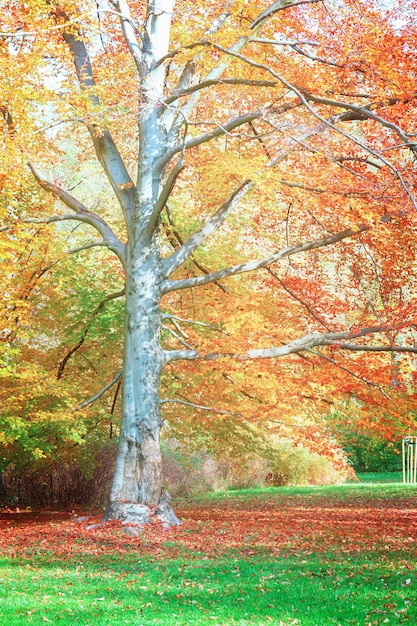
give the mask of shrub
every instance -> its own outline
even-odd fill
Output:
[[[204,450],[188,451],[178,440],[172,439],[164,442],[163,449],[163,466],[167,490],[174,496],[185,496],[210,491],[247,488],[269,485],[280,486],[284,485],[307,484],[317,485],[342,483],[350,476],[351,470],[343,456],[337,462],[325,456],[312,452],[307,448],[295,445],[289,439],[280,439],[273,441],[264,455],[254,455],[243,460],[240,458],[224,460],[218,460],[209,455]]]
[[[227,459],[218,459],[204,449],[189,450],[176,439],[165,440],[162,444],[163,455],[162,459],[166,490],[174,497],[190,496],[205,492],[256,487],[267,485],[275,486],[301,484],[333,484],[342,482],[348,477],[348,467],[346,463],[335,462],[287,439],[272,439],[262,453]],[[91,447],[81,451],[71,460],[59,458],[45,467],[41,466],[33,470],[25,469],[17,471],[9,467],[3,474],[0,483],[0,494],[3,504],[47,508],[64,508],[75,507],[97,508],[106,506],[112,479],[116,454],[115,439],[99,445],[96,452],[91,451]]]
[[[70,462],[64,458],[57,460],[45,467],[32,471],[25,469],[17,473],[12,468],[8,468],[3,474],[3,484],[4,488],[3,501],[10,505],[47,508],[67,508],[73,506],[98,507],[106,506],[115,462],[115,447],[112,443],[107,445],[102,445],[96,453],[91,456],[88,461],[75,459]]]
[[[369,436],[361,434],[349,433],[346,439],[344,446],[345,450],[351,461],[356,472],[389,472],[400,471],[402,466],[401,455],[401,441],[394,442],[389,442],[373,436]]]
[[[348,477],[350,473],[350,469],[346,461],[343,457],[337,459],[337,463],[332,459],[328,457],[311,451],[307,448],[300,445],[295,445],[289,440],[283,439],[274,444],[274,454],[270,456],[269,467],[269,472],[266,478],[267,483],[275,486],[288,485],[314,485],[339,484],[345,481]]]
[[[162,443],[162,460],[165,485],[168,492],[173,496],[186,496],[211,491],[223,490],[229,487],[228,478],[229,468],[228,464],[218,461],[203,450],[189,451],[178,441],[173,438]]]

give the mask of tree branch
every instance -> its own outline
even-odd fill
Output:
[[[375,346],[369,345],[360,345],[356,344],[340,343],[338,341],[326,340],[322,345],[330,346],[334,346],[340,349],[352,351],[377,352],[396,352],[413,353],[417,353],[417,347],[410,346],[388,345]]]
[[[163,324],[160,326],[166,331],[172,335],[175,339],[185,347],[191,350],[194,348],[188,343],[177,333],[169,327]]]
[[[350,369],[344,366],[328,356],[318,351],[312,350],[308,351],[313,355],[333,364],[342,371],[346,372],[346,373],[369,386],[378,389],[383,396],[390,400],[390,396],[386,393],[382,386],[364,377],[357,374]]]
[[[169,209],[167,203],[165,207],[168,218],[169,225],[166,229],[166,233],[168,240],[170,244],[174,250],[178,250],[178,248],[184,244],[184,240],[176,228],[172,218],[171,213]],[[211,272],[197,260],[192,257],[191,261],[202,273],[206,275]],[[229,293],[227,289],[224,285],[219,282],[215,282],[216,286],[225,293]]]
[[[197,247],[202,244],[205,240],[221,226],[227,217],[240,201],[245,194],[249,191],[252,186],[251,180],[246,180],[232,193],[226,202],[224,202],[214,215],[208,219],[201,229],[197,231],[172,255],[163,261],[165,277],[167,277],[177,268],[189,258]]]
[[[167,280],[164,289],[164,293],[172,291],[194,287],[210,283],[227,277],[257,270],[268,266],[286,257],[302,252],[327,246],[347,238],[360,234],[368,229],[365,225],[361,225],[356,229],[349,229],[324,237],[285,248],[274,254],[268,257],[233,266],[213,272],[207,275],[186,279],[174,281]]]
[[[292,7],[307,4],[322,2],[324,0],[279,0],[270,7],[264,11],[250,24],[249,28],[252,29],[259,25],[259,24],[278,12]]]
[[[292,47],[297,46],[303,45],[316,46],[321,46],[318,42],[306,40],[305,41],[283,40],[274,39],[258,38],[253,38],[251,41],[255,43],[260,43],[272,45],[276,45],[280,46],[283,45]]]
[[[176,86],[171,95],[167,100],[164,100],[164,104],[167,106],[176,100],[180,97],[183,91],[187,91],[191,84],[196,72],[197,66],[195,60],[191,60],[186,63],[179,79]]]
[[[88,224],[95,228],[102,236],[107,246],[111,250],[124,262],[124,244],[120,241],[107,223],[98,215],[90,211],[80,202],[70,194],[56,185],[44,179],[33,165],[29,163],[30,170],[41,188],[59,199],[69,208],[74,211],[74,215],[63,215],[53,216],[46,218],[27,218],[20,221],[26,223],[49,223],[67,220],[74,220],[83,222]]]
[[[81,409],[86,407],[87,406],[92,404],[97,400],[120,379],[122,375],[122,371],[120,371],[115,377],[96,394],[88,400],[84,401],[75,408],[77,409]]]
[[[42,188],[61,200],[65,205],[78,214],[90,215],[93,221],[99,220],[103,221],[101,218],[88,210],[84,205],[69,193],[52,183],[43,178],[39,171],[35,168],[31,162],[27,163],[36,181],[39,185]],[[96,225],[94,225],[95,229]]]
[[[87,124],[96,154],[123,210],[126,220],[130,219],[134,209],[135,187],[121,157],[109,132],[96,124]],[[78,30],[76,34],[64,30],[63,37],[69,48],[72,56],[80,86],[82,90],[88,90],[91,104],[95,108],[100,106],[100,99],[94,92],[95,82],[90,58],[81,34]],[[56,15],[69,22],[68,16],[59,8]]]
[[[153,69],[155,69],[165,62],[165,61],[173,58],[185,50],[193,49],[199,47],[209,47],[213,44],[209,41],[201,40],[200,41],[194,42],[185,46],[178,47],[168,53],[155,62]]]
[[[171,170],[171,171],[161,192],[155,204],[147,226],[148,235],[152,233],[156,226],[160,215],[168,201],[177,179],[179,175],[185,166],[182,154],[178,161]]]
[[[254,415],[246,416],[240,413],[234,413],[229,411],[203,405],[199,405],[195,403],[188,401],[176,399],[161,399],[160,404],[168,403],[183,404],[181,405],[189,406],[196,409],[219,414],[228,415],[232,417],[242,418],[248,421],[249,420],[258,421],[260,416]],[[277,424],[291,429],[304,430],[310,429],[312,426],[304,426],[300,425],[273,419],[267,419],[265,420],[270,423]],[[319,432],[321,431],[328,432],[327,427],[319,427],[314,424],[314,430]],[[323,402],[327,404],[334,404],[333,402],[324,398],[318,398]],[[303,398],[309,400],[313,400],[314,398],[310,396],[302,395]]]
[[[386,326],[375,326],[361,329],[357,331],[345,331],[330,333],[312,333],[281,346],[261,349],[249,350],[248,352],[239,354],[231,353],[211,353],[205,354],[195,350],[179,350],[165,351],[165,363],[172,362],[178,360],[193,360],[212,361],[229,358],[235,360],[245,361],[249,360],[271,358],[278,358],[292,354],[298,354],[305,351],[311,352],[313,348],[320,346],[332,346],[354,351],[404,352],[411,353],[417,353],[417,347],[409,346],[398,346],[394,345],[380,346],[349,344],[340,343],[340,340],[358,338],[383,332],[387,332],[390,328]]]
[[[263,117],[263,112],[257,111],[252,113],[236,117],[222,125],[218,127],[214,130],[176,145],[169,152],[163,159],[160,165],[161,170],[170,161],[175,154],[183,150],[195,147],[231,132],[231,131],[256,119]]]
[[[341,68],[345,67],[344,66],[332,61],[326,59],[321,57],[317,57],[308,53],[300,48],[297,43],[295,43],[290,46],[296,51],[296,52],[314,61],[319,63],[336,67]]]
[[[310,315],[330,332],[330,328],[326,322],[313,308],[309,303],[305,301],[287,286],[283,280],[269,267],[265,269],[270,275],[274,277],[288,295],[294,299],[307,310]]]
[[[197,409],[215,413],[219,414],[232,416],[237,417],[242,417],[242,415],[237,413],[233,413],[229,411],[225,410],[218,409],[211,407],[200,405],[187,401],[180,400],[176,399],[161,399],[159,404],[170,403],[174,403],[192,407]]]
[[[197,325],[213,330],[218,331],[220,330],[216,325],[210,324],[203,322],[190,319],[183,318],[173,314],[167,314],[165,313],[161,315],[162,319],[165,319],[176,320],[180,322],[182,322],[186,324]]]
[[[164,350],[163,355],[163,359],[164,365],[178,360],[197,360],[202,357],[199,352],[195,350]]]
[[[66,254],[74,254],[90,249],[94,247],[108,247],[108,245],[106,241],[102,240],[103,241],[98,241],[92,242],[76,248],[73,248],[67,251]]]
[[[168,163],[176,153],[212,140],[214,138],[222,136],[247,123],[251,124],[254,119],[263,119],[266,112],[261,110],[242,116],[233,119],[222,125],[211,122],[206,124],[216,125],[216,130],[212,131],[188,141],[183,140],[181,144],[175,145],[172,149],[163,159],[161,163],[161,169]],[[170,131],[171,136],[178,134],[181,126],[188,123],[188,118],[189,114],[196,102],[192,103],[189,98],[184,109],[175,109],[178,115],[178,120],[173,125]],[[206,86],[228,83],[247,84],[249,82],[238,79],[219,79],[220,71],[216,72],[213,70],[207,79],[199,84]],[[279,115],[285,112],[301,105],[302,103],[300,98],[296,98],[291,101],[279,106],[273,104],[268,106],[268,110],[275,115]],[[232,56],[241,57],[236,53],[213,43],[213,47]],[[277,83],[269,81],[254,81],[254,83],[265,86],[269,84],[274,85]],[[190,94],[194,93],[198,99],[200,88],[187,91]]]
[[[206,30],[204,34],[205,36],[210,35],[208,36],[215,35],[219,31],[229,16],[231,12],[231,8],[234,4],[234,0],[226,0],[222,9],[216,18],[214,18],[212,25]]]
[[[348,198],[360,198],[366,196],[376,197],[371,191],[336,191],[335,189],[329,188],[329,189],[317,187],[312,187],[305,185],[301,183],[293,182],[281,179],[279,182],[283,185],[291,188],[295,188],[314,193],[319,194],[327,194],[336,195]],[[347,168],[351,173],[355,173],[351,169]]]
[[[319,334],[314,333],[279,347],[256,350],[251,350],[245,355],[241,355],[243,359],[248,358],[252,359],[261,358],[274,358],[297,352],[311,349],[318,346],[334,346],[340,347],[344,345],[345,349],[354,350],[368,350],[404,352],[417,353],[417,347],[393,346],[360,346],[356,344],[341,344],[339,340],[348,339],[354,339],[369,335],[385,332],[388,330],[387,326],[377,326],[362,329],[358,331],[348,331]]]
[[[135,33],[135,27],[130,12],[129,6],[125,0],[117,0],[115,3],[119,11],[120,20],[124,37],[129,50],[137,68],[141,76],[143,73],[143,51],[139,43]]]
[[[107,302],[114,300],[125,295],[124,289],[120,291],[110,294],[103,299],[96,307],[92,313],[90,319],[87,323],[82,332],[79,340],[67,353],[63,359],[59,362],[57,373],[57,380],[61,379],[64,373],[65,368],[69,360],[76,351],[84,344],[86,337],[95,317],[96,317]]]
[[[368,108],[364,107],[358,107],[354,110],[347,109],[346,113],[341,116],[337,116],[333,119],[327,119],[322,116],[309,104],[308,99],[314,100],[312,94],[294,85],[281,76],[265,64],[255,62],[239,53],[233,50],[224,48],[215,44],[215,48],[244,62],[254,67],[264,70],[279,80],[282,84],[299,97],[302,103],[310,113],[327,127],[340,134],[360,147],[366,152],[374,156],[388,167],[399,181],[404,191],[411,201],[413,206],[417,211],[417,202],[402,175],[389,160],[382,156],[378,151],[374,150],[368,145],[358,139],[353,135],[340,128],[335,125],[334,121],[342,121],[357,120],[367,118]],[[408,137],[404,134],[407,142],[414,153],[414,143],[409,141]],[[392,124],[381,118],[377,120],[378,116],[372,118],[381,123]],[[341,102],[338,107],[344,108]],[[363,111],[363,116],[358,118],[359,112],[361,116]],[[323,0],[311,0],[312,2]],[[357,105],[348,105],[351,107]]]
[[[280,81],[253,80],[240,78],[225,78],[223,79],[208,79],[196,84],[174,92],[171,96],[165,99],[164,103],[168,105],[180,98],[215,85],[237,85],[261,87],[275,87]]]
[[[363,107],[353,104],[334,100],[314,95],[307,91],[299,87],[296,88],[305,96],[308,101],[344,109],[344,110],[353,112],[357,117],[347,117],[344,119],[370,119],[375,121],[396,133],[404,143],[403,144],[404,146],[408,146],[415,156],[417,157],[417,142],[411,142],[406,134],[398,125],[383,118],[372,110],[370,110],[370,106]]]

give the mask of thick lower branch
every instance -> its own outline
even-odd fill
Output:
[[[174,281],[166,280],[164,288],[164,293],[198,286],[210,283],[232,276],[265,268],[282,259],[299,253],[327,246],[359,234],[369,228],[365,225],[361,225],[356,229],[348,229],[322,238],[299,244],[284,249],[268,257],[258,260],[251,261],[246,263],[229,267],[212,273],[207,275],[181,280]]]
[[[120,241],[107,223],[100,216],[89,210],[80,202],[69,193],[53,183],[46,180],[32,164],[28,163],[30,169],[35,179],[38,183],[40,187],[60,200],[69,208],[74,211],[74,215],[69,215],[53,216],[46,218],[29,218],[22,220],[26,223],[49,223],[74,219],[72,220],[81,221],[90,225],[101,234],[106,245],[124,262],[124,244]]]
[[[363,345],[340,342],[346,339],[353,339],[387,332],[393,328],[386,326],[376,326],[361,329],[357,331],[345,331],[330,333],[313,333],[297,339],[282,346],[251,350],[245,353],[211,353],[205,354],[195,350],[180,350],[164,351],[165,363],[181,360],[195,360],[212,361],[223,359],[248,360],[270,358],[278,358],[292,354],[298,354],[304,351],[310,351],[317,346],[329,346],[354,351],[394,352],[417,353],[417,347],[411,346],[385,345]]]

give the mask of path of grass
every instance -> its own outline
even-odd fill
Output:
[[[417,624],[417,491],[413,487],[391,484],[356,484],[339,487],[267,489],[228,493],[181,502],[179,507],[184,523],[182,527],[162,533],[155,523],[139,537],[126,536],[119,525],[113,524],[88,529],[88,520],[80,524],[61,516],[0,515],[0,623],[5,626],[53,624],[89,626],[157,624],[179,626],[187,624],[312,626],[341,625]]]

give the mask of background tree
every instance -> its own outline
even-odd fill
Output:
[[[45,208],[17,212],[21,225],[80,224],[88,235],[69,247],[104,264],[95,247],[113,253],[104,260],[120,295],[123,280],[125,307],[120,444],[107,517],[145,520],[162,493],[160,445],[161,405],[171,419],[173,403],[208,408],[221,396],[217,414],[240,421],[256,415],[260,425],[287,411],[296,420],[303,400],[315,406],[354,397],[358,412],[386,412],[392,401],[405,422],[412,389],[412,360],[390,360],[391,353],[415,353],[413,333],[415,302],[412,276],[415,230],[415,104],[412,51],[406,39],[416,26],[403,13],[401,22],[363,2],[332,3],[312,0],[265,3],[224,2],[224,6],[157,0],[147,3],[122,1],[79,7],[77,2],[37,3],[28,16],[10,1],[2,52],[16,61],[13,79],[18,84],[21,76],[43,77],[43,89],[27,98],[10,88],[2,105],[5,132],[18,149],[45,197]],[[80,186],[71,190],[73,172],[54,166],[49,177],[44,171],[57,161],[69,136],[78,149]],[[201,384],[185,399],[175,394],[175,385],[169,385],[168,397],[159,398],[161,370],[185,384],[192,363],[192,373]],[[91,146],[105,175],[96,179],[98,188],[107,183],[117,200],[118,209],[99,188],[96,198],[84,181]],[[59,379],[76,349],[67,349],[57,365]],[[7,205],[3,235],[10,240],[9,216],[14,212]],[[120,380],[117,370],[103,388],[103,393]],[[42,128],[42,107],[47,107],[49,128]],[[275,362],[279,357],[290,357],[292,366]],[[116,269],[114,256],[124,271]]]

